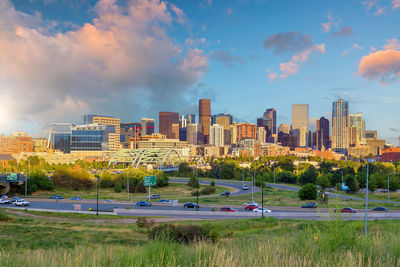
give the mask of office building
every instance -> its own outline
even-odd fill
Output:
[[[245,123],[238,123],[236,124],[237,140],[250,139],[256,139],[257,126],[255,124]]]
[[[333,151],[339,153],[346,154],[349,146],[349,111],[348,102],[339,99],[333,103],[332,118],[332,143],[331,143]]]
[[[357,113],[355,114],[350,114],[349,117],[349,127],[355,127],[356,129],[356,133],[357,137],[355,141],[355,145],[363,145],[366,143],[365,136],[365,122],[364,122],[362,117],[362,113]]]
[[[110,143],[110,134],[115,134],[115,126],[108,125],[90,124],[85,125],[71,126],[71,145],[70,147],[71,151],[109,151],[115,145],[112,143]]]
[[[49,134],[48,145],[49,149],[52,145],[53,150],[59,150],[65,153],[70,153],[71,151],[71,127],[74,126],[70,123],[52,123],[51,126]]]
[[[329,131],[329,120],[323,117],[321,117],[318,121],[317,119],[316,139],[316,149],[319,150],[326,150],[330,148]]]
[[[257,140],[262,143],[265,143],[266,141],[266,133],[267,133],[264,127],[257,127]]]
[[[103,125],[114,126],[115,130],[115,133],[110,133],[109,140],[110,147],[109,147],[111,151],[116,151],[120,149],[120,119],[115,117],[98,115],[88,114],[84,116],[84,124],[94,124]]]
[[[267,129],[268,127],[267,133],[267,137],[273,136],[272,135],[277,133],[276,129],[277,125],[276,120],[276,110],[272,108],[273,109],[267,109],[265,113],[264,111],[263,118],[266,118],[268,121]]]
[[[137,148],[137,143],[141,140],[143,133],[143,128],[142,130],[143,124],[143,120],[142,118],[142,123],[121,123],[120,126],[120,133],[121,131],[120,137],[120,141],[122,148],[129,148],[133,149]]]
[[[213,115],[212,118],[212,124],[217,124],[223,127],[224,131],[224,139],[225,145],[229,145],[231,144],[231,140],[230,125],[232,125],[233,121],[233,117],[231,114],[223,113],[219,113],[221,114]]]
[[[195,124],[188,124],[187,127],[187,140],[188,144],[197,145],[202,144],[204,139],[202,133],[203,133],[202,124],[198,123],[199,124],[193,123]]]
[[[278,128],[278,133],[283,132],[281,133],[289,134],[290,132],[290,125],[288,124],[281,124]]]
[[[167,138],[172,139],[173,139],[174,133],[173,134],[172,124],[177,123],[179,124],[179,114],[175,112],[159,112],[159,133],[160,133],[167,136]],[[176,136],[176,131],[175,134]]]
[[[172,139],[181,139],[179,138],[180,134],[179,136],[180,130],[180,126],[179,122],[177,123],[172,123],[171,127],[172,133]]]
[[[307,146],[307,135],[309,130],[308,126],[309,122],[309,108],[308,104],[293,104],[292,107],[292,132],[297,138],[298,146],[303,147]]]
[[[365,138],[377,138],[377,131],[375,130],[367,130],[369,131],[365,131]]]
[[[215,124],[210,127],[210,133],[209,144],[213,146],[220,147],[224,146],[224,127],[220,125],[216,124]]]
[[[155,120],[152,118],[142,118],[141,121],[141,125],[142,135],[152,135],[155,131],[154,132]]]
[[[32,139],[33,138],[29,136],[25,133],[21,132],[15,132],[8,136],[1,136],[0,134],[0,154],[18,154],[22,152],[33,152],[34,148],[34,143]]]
[[[211,121],[211,108],[210,99],[200,99],[199,102],[199,123],[201,123],[203,127],[203,132],[202,132],[204,140],[203,142],[204,144],[208,144],[209,137],[209,133]]]

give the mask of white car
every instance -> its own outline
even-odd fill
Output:
[[[268,209],[259,207],[259,208],[254,209],[253,212],[258,212],[271,213],[272,211]]]
[[[252,205],[260,206],[259,205],[257,202],[249,202],[247,203],[243,203],[243,206]]]
[[[248,190],[249,189],[247,185],[245,183],[242,187],[242,190]]]
[[[13,205],[18,206],[29,206],[29,202],[23,199],[19,199],[15,201],[14,200]]]
[[[10,204],[11,202],[9,199],[5,198],[1,198],[0,200],[0,204]]]

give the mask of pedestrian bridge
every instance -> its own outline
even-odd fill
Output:
[[[178,171],[178,165],[181,160],[179,153],[175,149],[159,148],[150,148],[148,149],[122,149],[115,153],[110,160],[108,166],[118,164],[123,164],[130,165],[136,168],[139,168],[139,166],[143,166],[152,165],[153,169],[159,169],[165,172]]]

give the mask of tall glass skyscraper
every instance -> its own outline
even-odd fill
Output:
[[[332,120],[332,147],[333,151],[346,154],[349,146],[349,111],[348,102],[342,100],[344,99],[340,99],[334,102],[333,101]]]
[[[307,104],[293,104],[292,107],[292,130],[293,134],[297,137],[298,146],[303,147],[307,146],[307,137],[309,129],[308,130],[309,118],[309,105]]]

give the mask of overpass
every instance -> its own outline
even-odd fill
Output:
[[[10,184],[14,183],[15,184],[20,184],[24,183],[27,179],[27,176],[17,173],[1,173],[0,176],[0,194],[5,194],[9,192],[10,188]]]

